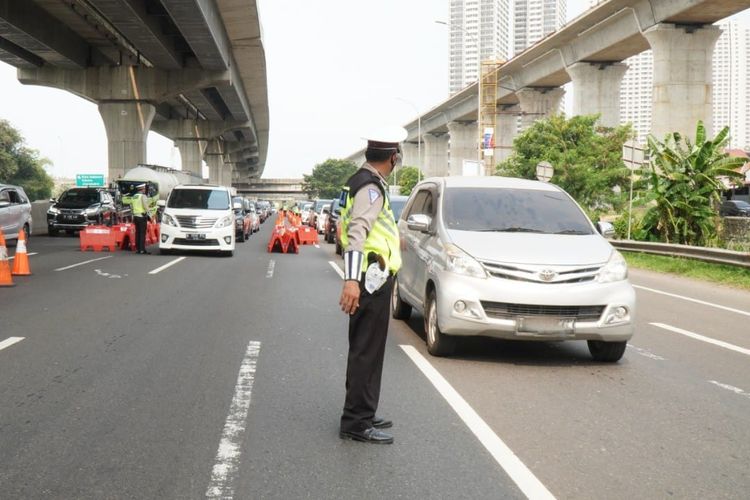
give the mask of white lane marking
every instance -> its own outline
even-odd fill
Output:
[[[275,262],[274,260],[270,260],[266,276],[266,278],[272,278],[274,273],[275,266]]]
[[[341,270],[339,266],[333,261],[329,261],[329,263],[341,278],[342,280],[344,279],[344,275],[343,270]]]
[[[552,499],[556,498],[547,489],[513,452],[495,433],[475,411],[430,363],[411,345],[399,345],[445,399],[487,450],[527,497],[531,499]]]
[[[31,256],[38,255],[38,252],[34,252],[30,253],[27,253],[27,256]],[[9,256],[8,260],[13,260],[15,257],[15,255],[10,257]]]
[[[723,341],[718,340],[672,326],[660,323],[649,323],[653,326],[680,334],[702,341],[722,347],[731,350],[747,355],[750,355],[750,349],[743,348]]]
[[[150,275],[154,275],[172,266],[185,259],[187,257],[183,256],[175,259],[160,267],[153,270],[149,272]]]
[[[640,289],[676,298],[712,307],[732,312],[750,317],[750,312],[737,309],[692,298],[658,290],[642,286],[637,285],[633,285],[634,288]]]
[[[100,269],[95,269],[95,271],[99,276],[106,277],[112,279],[119,279],[123,277],[123,275],[116,274],[112,274],[105,272],[104,272]],[[125,274],[124,276],[126,277],[129,275]]]
[[[743,396],[750,399],[750,394],[737,387],[728,384],[724,384],[714,380],[710,380],[709,383],[713,384],[726,390],[728,390],[738,395]]]
[[[646,349],[635,346],[631,344],[627,344],[628,347],[632,349],[637,353],[643,356],[653,360],[662,361],[667,359],[663,357],[658,355],[657,355]]]
[[[70,269],[77,267],[94,262],[112,258],[113,256],[109,255],[111,256],[108,256],[92,259],[68,266],[56,269],[54,271],[58,272]]]
[[[319,244],[315,243],[317,244],[314,244],[315,249],[316,248],[320,248]]]
[[[225,423],[212,472],[210,482],[206,492],[206,497],[213,499],[232,499],[234,494],[233,482],[239,467],[242,441],[243,442],[257,362],[261,345],[260,341],[250,341],[240,368],[228,416]]]
[[[10,337],[0,342],[0,350],[2,350],[15,344],[25,339],[24,337]]]

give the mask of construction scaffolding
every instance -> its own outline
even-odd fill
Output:
[[[494,148],[497,141],[495,135],[497,128],[497,92],[499,80],[499,68],[506,62],[503,60],[490,60],[482,62],[481,66],[480,93],[480,103],[478,131],[482,152],[482,166],[484,170],[484,175],[493,175],[495,170]]]

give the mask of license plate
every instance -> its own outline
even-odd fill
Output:
[[[191,233],[186,235],[186,239],[191,240],[205,240],[206,238],[206,234],[200,233]]]
[[[572,333],[574,330],[574,320],[568,318],[546,317],[533,317],[529,318],[521,317],[517,321],[517,328],[519,332],[535,333],[539,334],[560,333]]]

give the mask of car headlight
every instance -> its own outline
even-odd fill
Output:
[[[168,214],[164,213],[162,215],[161,222],[167,225],[175,227],[178,227],[178,225],[175,218]]]
[[[222,217],[224,218],[219,219],[215,225],[216,228],[222,228],[227,227],[233,224],[233,217],[229,216]]]
[[[448,244],[445,248],[447,259],[447,270],[457,274],[480,278],[487,278],[487,274],[481,264],[458,247],[452,244]]]
[[[98,208],[99,207],[94,207],[92,208],[87,208],[85,211],[85,215],[87,215],[88,216],[97,214]]]
[[[53,206],[48,209],[47,213],[52,215],[56,215],[60,213],[59,209]]]
[[[600,270],[597,276],[596,281],[600,283],[607,283],[625,280],[628,276],[628,271],[627,264],[624,258],[617,250],[613,250],[609,260],[605,266]]]

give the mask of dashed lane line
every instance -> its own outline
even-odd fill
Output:
[[[74,264],[69,266],[64,267],[55,269],[56,272],[68,270],[77,267],[85,265],[91,263],[107,259],[112,258],[111,254],[110,256],[108,256],[92,259]]]
[[[10,337],[0,342],[0,350],[2,350],[11,346],[25,339],[25,337]]]
[[[212,469],[210,482],[206,492],[206,498],[213,499],[231,500],[234,495],[234,488],[233,483],[238,471],[241,453],[241,445],[244,439],[257,363],[262,342],[256,341],[249,341],[239,372],[232,401],[222,434],[214,465]]]
[[[729,343],[708,337],[673,326],[660,323],[650,323],[650,325],[676,333],[698,340],[708,343],[750,356],[750,349],[743,348]]]
[[[650,292],[684,300],[731,312],[743,315],[750,317],[750,311],[745,311],[697,299],[650,288],[638,285],[633,285],[634,288],[644,290]]]
[[[739,388],[731,385],[718,382],[719,381],[711,380],[708,382],[719,387],[734,393],[740,396],[746,397],[746,398],[750,399],[750,393],[746,392]]]
[[[647,349],[641,348],[628,343],[627,346],[633,350],[638,354],[644,357],[654,360],[659,361],[663,361],[667,359],[663,357],[653,353]]]
[[[463,398],[431,364],[411,345],[399,345],[449,404],[496,461],[529,499],[555,499],[551,493],[523,463],[515,454],[495,433],[467,402]]]
[[[270,260],[269,262],[266,278],[270,278],[269,279],[273,277],[275,266],[275,262],[274,260]]]
[[[341,278],[343,281],[344,277],[344,274],[340,267],[333,261],[329,261],[329,263]]]
[[[164,270],[186,259],[186,258],[187,257],[183,256],[175,259],[162,266],[155,269],[149,272],[150,275],[154,275],[159,273]]]
[[[32,253],[27,253],[27,256],[32,257],[30,256],[38,255],[38,252],[30,252]],[[8,260],[13,260],[15,257],[15,255],[10,257],[9,256]]]

